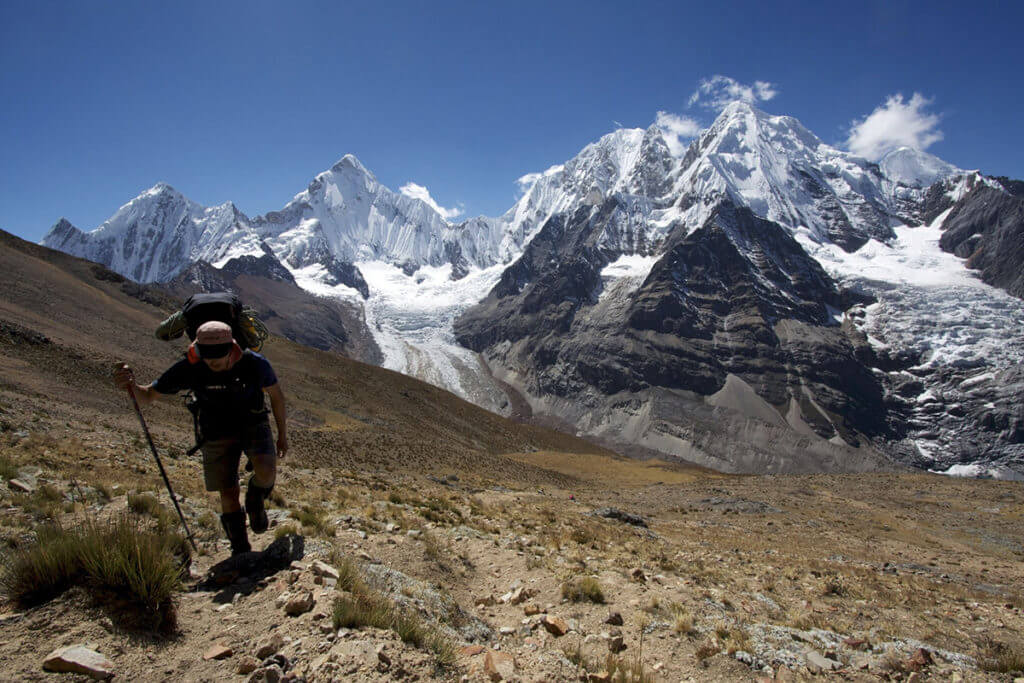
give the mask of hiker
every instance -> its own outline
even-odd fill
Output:
[[[277,458],[283,458],[288,450],[285,399],[273,368],[263,355],[247,350],[243,351],[232,335],[231,327],[224,322],[210,321],[201,325],[184,358],[173,365],[151,384],[144,387],[136,383],[130,366],[121,363],[115,372],[115,384],[122,389],[132,388],[140,404],[147,405],[159,397],[173,395],[186,389],[194,392],[198,406],[199,446],[202,450],[204,482],[207,491],[219,491],[221,503],[221,521],[231,545],[233,555],[251,551],[246,529],[246,512],[253,532],[259,534],[269,527],[264,503],[275,483]],[[238,468],[243,451],[254,469],[246,490],[245,509],[241,507]],[[269,397],[277,431],[276,448],[270,427],[263,395],[264,391]]]

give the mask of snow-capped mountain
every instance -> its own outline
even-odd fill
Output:
[[[910,148],[894,149],[876,164],[825,144],[792,117],[773,116],[740,102],[731,104],[681,156],[673,156],[659,127],[609,133],[563,164],[522,179],[525,194],[503,215],[451,223],[427,203],[383,187],[351,154],[318,176],[283,209],[250,220],[229,203],[207,210],[161,184],[137,197],[96,230],[84,234],[62,219],[43,243],[101,263],[138,281],[167,281],[197,261],[237,268],[275,258],[305,290],[360,304],[386,367],[416,375],[497,411],[521,405],[612,441],[732,470],[855,469],[877,466],[876,448],[937,469],[990,456],[975,447],[957,450],[950,429],[932,418],[948,406],[918,410],[914,401],[986,368],[1000,373],[1014,355],[1012,344],[993,351],[990,360],[953,373],[934,371],[946,341],[937,325],[916,324],[910,311],[953,310],[962,295],[963,262],[942,254],[936,234],[948,214],[981,187],[1006,194],[1000,183]],[[1019,301],[974,279],[972,306],[993,313],[975,332],[980,344],[993,346],[1024,313]],[[941,270],[932,280],[907,285],[900,265]],[[1013,233],[1013,208],[1001,212],[1000,245]],[[1011,428],[996,448],[999,458],[1015,458]],[[963,226],[957,254],[981,242]],[[745,452],[723,433],[747,433]],[[788,449],[794,457],[776,458],[771,451]]]
[[[211,208],[203,207],[188,199],[166,183],[159,183],[122,207],[109,219],[93,231],[84,233],[62,218],[42,240],[44,245],[95,261],[138,282],[166,282],[195,261],[218,262],[236,253],[260,254],[259,244],[248,225],[248,218],[230,202]]]

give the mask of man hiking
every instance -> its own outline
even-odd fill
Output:
[[[121,363],[115,372],[115,384],[122,389],[133,389],[140,404],[147,405],[162,396],[173,395],[184,390],[192,390],[198,403],[199,444],[202,451],[204,480],[207,491],[219,491],[221,503],[221,521],[231,545],[233,555],[251,551],[244,520],[248,511],[249,525],[255,534],[262,533],[269,527],[264,503],[276,480],[277,458],[283,458],[288,450],[285,399],[274,371],[269,362],[260,354],[242,349],[233,337],[230,325],[216,320],[201,324],[184,358],[173,365],[148,387],[136,384],[130,366]],[[248,483],[245,499],[245,510],[241,507],[238,468],[243,451],[253,466],[253,474]],[[264,402],[264,391],[269,397],[277,431],[276,450]]]

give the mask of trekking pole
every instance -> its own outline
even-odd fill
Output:
[[[153,455],[157,463],[161,475],[166,485],[173,503],[185,530],[189,541],[194,551],[198,553],[198,549],[194,540],[191,532],[188,527],[181,509],[174,493],[172,487],[147,426],[135,395],[133,387],[130,384],[127,389],[130,396],[136,413]]]

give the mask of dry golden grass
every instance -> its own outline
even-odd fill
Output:
[[[599,454],[539,451],[528,453],[509,453],[507,457],[552,471],[576,477],[592,485],[608,485],[637,487],[661,483],[670,485],[688,483],[715,476],[706,469],[654,460],[641,461]]]

